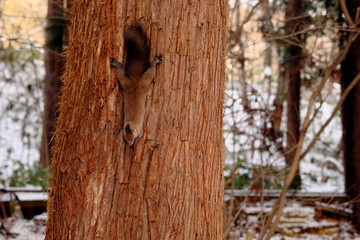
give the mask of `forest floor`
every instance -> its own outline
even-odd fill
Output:
[[[337,204],[320,204],[320,202],[313,202],[313,204],[299,202],[291,199],[287,204],[275,235],[270,240],[351,240],[356,239],[360,240],[360,235],[355,232],[350,222],[351,211],[349,209]],[[262,221],[262,217],[269,213],[275,201],[271,200],[262,203],[258,202],[250,202],[242,205],[242,209],[239,216],[230,230],[228,239],[233,240],[254,240],[258,239]],[[12,218],[4,219],[0,229],[0,240],[44,240],[47,216],[44,212],[30,220]]]
[[[360,235],[355,232],[351,224],[351,217],[352,213],[350,209],[341,204],[326,204],[319,202],[302,202],[290,200],[285,207],[279,224],[276,229],[276,233],[270,240],[351,240],[356,239],[360,240]],[[276,200],[264,201],[262,205],[260,202],[251,202],[244,204],[237,219],[230,230],[229,235],[229,239],[234,240],[254,240],[259,238],[259,234],[261,230],[262,223],[264,223],[264,216],[270,213]]]
[[[45,236],[46,223],[47,219],[47,214],[43,213],[34,217],[33,219],[29,220],[18,218],[12,217],[2,220],[2,224],[0,230],[0,240],[43,240]]]

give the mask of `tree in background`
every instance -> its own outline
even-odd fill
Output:
[[[300,73],[303,63],[302,49],[301,47],[302,43],[300,31],[302,27],[303,18],[301,17],[302,11],[302,0],[289,0],[286,6],[285,13],[285,32],[290,36],[287,40],[288,43],[285,49],[284,55],[284,62],[285,80],[287,84],[287,144],[285,156],[286,164],[291,167],[294,158],[295,150],[297,146],[300,132],[300,96],[301,78]],[[301,179],[299,173],[298,173],[292,184],[292,188],[301,188]]]
[[[69,1],[57,0],[48,0],[48,4],[47,25],[45,35],[45,55],[44,59],[45,67],[44,90],[44,106],[43,127],[42,142],[40,152],[40,164],[44,167],[48,166],[51,155],[51,149],[55,142],[53,138],[53,134],[55,131],[55,121],[58,115],[58,106],[60,91],[60,76],[63,74],[65,59],[61,54],[63,50],[66,24],[66,10],[69,4]]]
[[[75,1],[72,6],[69,40],[58,124],[55,134],[56,140],[51,165],[53,175],[50,185],[46,239],[222,239],[223,169],[222,154],[222,119],[225,72],[226,24],[227,13],[225,1],[170,1],[166,2],[146,1],[87,1]],[[123,55],[122,36],[124,28],[137,21],[143,25],[151,39],[152,55],[163,53],[164,61],[159,65],[155,82],[148,95],[148,112],[145,123],[143,136],[133,149],[125,145],[122,132],[122,95],[115,79],[115,73],[110,67],[109,61],[112,56],[121,60]]]
[[[343,137],[344,155],[345,183],[345,189],[347,193],[353,201],[353,209],[354,211],[353,220],[356,227],[360,232],[360,203],[359,199],[360,193],[360,125],[360,83],[357,83],[343,103],[342,110]],[[353,41],[347,54],[341,65],[341,71],[342,75],[341,82],[342,90],[343,92],[360,73],[360,37],[357,35],[356,39]],[[360,0],[347,0],[346,5],[348,12],[344,11],[345,18],[350,26],[349,34],[359,34],[359,14]]]

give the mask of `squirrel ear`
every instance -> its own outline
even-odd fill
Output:
[[[132,134],[133,132],[133,131],[128,123],[127,125],[126,123],[125,130],[128,134]]]

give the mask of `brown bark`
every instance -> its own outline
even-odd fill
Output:
[[[50,185],[46,239],[136,239],[222,239],[222,207],[223,201],[222,166],[222,116],[225,73],[224,69],[226,40],[226,2],[222,0],[192,1],[117,1],[110,0],[100,1],[81,0],[73,2],[66,64],[58,124],[55,134],[56,140],[51,166],[53,176]],[[115,71],[110,68],[110,58],[114,57],[121,60],[123,56],[123,28],[135,22],[143,25],[151,41],[151,56],[163,53],[163,62],[158,66],[155,81],[149,92],[143,135],[135,147],[131,148],[126,145],[122,133],[122,95],[115,79]]]
[[[300,132],[300,88],[301,84],[300,71],[302,67],[302,49],[296,45],[288,45],[285,50],[285,76],[287,84],[287,145],[285,157],[287,166],[291,166],[294,158],[295,151],[298,141]],[[286,9],[285,17],[286,21],[285,26],[286,32],[289,34],[298,32],[300,30],[302,18],[299,18],[302,8],[302,0],[289,0]],[[293,188],[299,188],[301,183],[299,175],[295,178]],[[297,44],[301,43],[299,36],[289,40]]]
[[[48,166],[51,155],[51,149],[56,141],[53,138],[53,134],[55,130],[55,123],[58,113],[58,106],[60,91],[60,76],[62,75],[65,61],[64,57],[59,56],[63,48],[63,36],[61,27],[58,23],[64,20],[59,19],[65,17],[60,14],[63,13],[63,0],[48,0],[47,29],[45,33],[45,43],[46,41],[44,62],[45,66],[44,91],[44,104],[43,129],[42,142],[40,152],[40,165],[44,167]]]
[[[342,112],[343,135],[344,157],[345,179],[345,185],[346,193],[354,200],[353,205],[354,210],[353,219],[355,225],[358,231],[360,231],[360,185],[359,186],[360,178],[360,126],[359,122],[360,116],[360,83],[357,83],[343,103]],[[357,37],[355,41],[352,44],[344,60],[341,65],[342,78],[341,82],[343,92],[346,88],[360,71],[360,37]],[[360,0],[346,0],[348,10],[351,18],[355,23],[355,19],[357,10],[360,6]]]

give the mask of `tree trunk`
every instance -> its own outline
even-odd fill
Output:
[[[285,157],[287,165],[291,167],[297,145],[300,132],[300,88],[301,84],[300,71],[302,67],[302,49],[298,46],[290,44],[285,49],[285,74],[287,85],[287,145]],[[300,30],[302,18],[300,18],[302,7],[302,0],[289,0],[289,1],[286,7],[285,20],[286,20],[285,27],[287,34],[292,34],[297,32]],[[298,173],[294,180],[291,188],[300,188],[301,184],[301,180]],[[296,43],[301,44],[300,36],[295,36],[297,37],[287,39]]]
[[[270,133],[270,137],[276,145],[278,150],[281,152],[284,152],[284,147],[282,141],[278,141],[278,139],[283,138],[283,133],[281,129],[281,125],[283,113],[283,105],[286,98],[286,92],[287,92],[286,88],[287,84],[286,83],[284,66],[279,62],[279,66],[280,66],[278,74],[278,79],[276,92],[275,97],[273,104],[273,109],[270,115],[270,119],[272,128],[272,130]],[[281,52],[280,47],[277,47],[278,51],[276,52],[280,53]]]
[[[44,60],[45,66],[44,91],[44,109],[42,142],[40,152],[40,165],[44,167],[48,167],[50,156],[50,150],[54,144],[53,134],[55,130],[55,123],[58,113],[58,106],[60,91],[60,76],[62,75],[65,61],[64,57],[59,56],[63,49],[63,44],[65,25],[63,0],[48,0],[48,4],[47,25],[45,35],[45,40],[46,44],[45,49],[45,56]]]
[[[266,46],[264,54],[264,83],[269,86],[268,87],[269,96],[271,95],[271,91],[272,71],[272,52],[273,44],[271,41],[267,41],[267,37],[273,30],[273,26],[271,21],[273,13],[272,8],[269,3],[269,0],[264,0],[262,3],[262,12],[261,19],[258,19],[262,21],[261,30]],[[269,70],[271,70],[271,73],[269,73]]]
[[[273,109],[270,114],[270,120],[272,128],[270,132],[270,139],[275,143],[276,147],[279,152],[284,153],[284,146],[283,141],[278,141],[284,139],[284,134],[281,128],[282,119],[283,115],[284,103],[286,99],[287,95],[287,80],[285,77],[284,53],[283,44],[279,44],[279,41],[276,45],[276,50],[278,57],[278,62],[279,70],[278,68],[277,86],[275,96],[273,103]],[[273,9],[275,9],[275,4],[273,1]]]
[[[360,126],[359,122],[360,118],[360,83],[358,83],[351,91],[343,104],[342,109],[343,138],[344,154],[345,182],[345,188],[348,195],[354,200],[353,203],[354,210],[353,219],[355,225],[358,231],[360,231],[360,204],[359,200],[360,192],[360,145]],[[358,36],[356,40],[352,44],[345,59],[341,64],[342,80],[341,84],[344,91],[346,88],[360,71],[360,37]],[[360,6],[360,0],[346,0],[348,10],[351,17],[355,21],[357,10]]]
[[[63,83],[59,118],[55,134],[56,142],[51,163],[52,175],[50,186],[46,239],[129,239],[222,239],[223,172],[222,149],[222,127],[225,67],[226,29],[226,1],[191,1],[184,0],[172,1],[95,1],[73,1],[66,66]],[[144,133],[134,148],[127,147],[123,138],[122,127],[122,93],[117,84],[114,70],[110,68],[110,57],[123,60],[123,29],[136,22],[142,25],[150,38],[152,56],[163,53],[163,62],[158,66],[155,80],[148,94]]]

